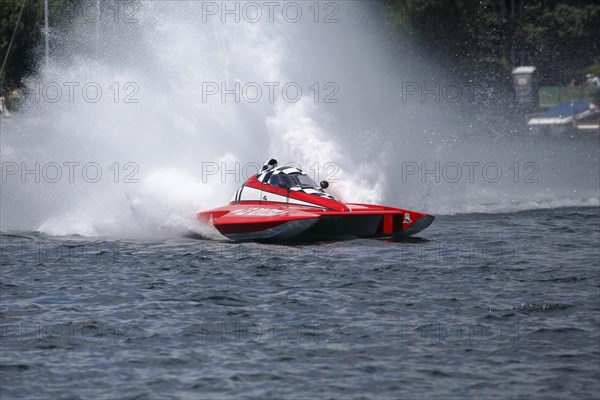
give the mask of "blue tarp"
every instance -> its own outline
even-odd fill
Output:
[[[528,125],[559,125],[571,123],[576,119],[579,119],[593,113],[590,109],[590,103],[586,102],[564,102],[549,110],[529,120]]]
[[[552,118],[571,117],[577,114],[583,113],[589,109],[590,104],[586,102],[580,102],[574,103],[568,102],[564,102],[538,116],[538,118]]]

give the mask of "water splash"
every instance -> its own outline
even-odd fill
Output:
[[[346,201],[377,202],[436,213],[489,212],[567,205],[599,205],[597,138],[579,140],[518,137],[505,141],[492,136],[468,134],[469,119],[456,104],[415,97],[407,101],[404,91],[407,82],[451,81],[438,63],[415,57],[397,61],[381,33],[372,4],[356,2],[339,3],[339,23],[315,23],[310,14],[297,23],[289,23],[279,14],[272,23],[265,18],[258,23],[222,23],[218,17],[205,21],[201,2],[143,2],[134,24],[105,19],[98,26],[79,15],[72,34],[56,34],[52,61],[28,79],[29,101],[11,120],[2,120],[2,167],[20,168],[14,175],[3,175],[0,229],[39,230],[52,234],[110,235],[128,237],[174,235],[202,229],[193,218],[195,211],[225,204],[256,163],[275,156],[281,163],[298,163],[318,179],[329,178],[332,192]],[[247,86],[257,83],[264,89],[261,101],[234,100],[235,95],[202,97],[205,83]],[[480,170],[487,163],[496,163],[502,170],[504,179],[490,183]],[[302,88],[302,96],[295,102],[286,100],[280,89],[290,81]],[[537,164],[536,183],[522,183],[527,162]],[[465,162],[479,162],[480,169],[472,182],[466,175]],[[274,101],[268,99],[265,83],[279,83]],[[461,166],[462,178],[454,183],[449,164]],[[48,100],[56,83],[63,91],[57,102]],[[62,179],[51,183],[54,163],[61,167]],[[38,175],[21,175],[23,168],[35,168],[35,162],[40,164]],[[76,163],[72,182],[65,163]],[[439,164],[439,177],[426,173]],[[98,168],[102,174],[99,180],[89,179]],[[93,96],[98,87],[103,92],[97,102]],[[516,183],[511,168],[519,163]],[[219,169],[207,175],[207,167]],[[416,174],[406,169],[417,165]],[[420,48],[410,54],[425,54]],[[84,173],[83,167],[95,164]]]

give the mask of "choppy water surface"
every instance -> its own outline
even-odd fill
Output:
[[[262,1],[263,19],[257,23],[205,15],[209,4],[231,8],[223,2],[149,1],[115,19],[112,6],[96,21],[77,11],[70,29],[51,25],[50,57],[24,83],[29,97],[18,112],[0,122],[0,156],[2,163],[0,218],[0,399],[8,399],[351,398],[600,398],[599,156],[597,133],[549,135],[526,130],[525,115],[513,113],[481,82],[451,76],[448,60],[438,60],[414,38],[398,44],[385,33],[382,2],[300,2],[304,18],[296,23],[280,15],[269,21]],[[317,181],[329,180],[331,193],[345,201],[384,204],[440,215],[434,224],[410,242],[363,240],[290,246],[244,244],[202,239],[193,213],[223,205],[249,176],[247,166],[272,157],[299,165]],[[455,102],[422,95],[408,96],[406,87],[473,87],[478,95]],[[277,95],[255,101],[222,94],[236,85],[267,85],[277,83]],[[290,102],[280,90],[290,84],[302,89],[301,97]],[[90,102],[81,89],[90,85],[102,89],[103,96]],[[48,99],[45,88],[63,88],[61,99]],[[205,86],[221,88],[221,95],[206,96]],[[85,174],[87,164],[98,168],[96,177]]]
[[[24,398],[433,398],[598,398],[600,389],[599,212],[598,207],[553,209],[500,214],[475,214],[441,217],[421,235],[423,239],[400,243],[366,240],[291,246],[245,244],[181,238],[158,241],[137,241],[47,236],[39,233],[6,232],[2,234],[1,297],[1,399]]]

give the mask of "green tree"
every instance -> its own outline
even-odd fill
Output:
[[[593,0],[552,0],[536,1],[514,0],[386,0],[384,25],[393,39],[401,42],[405,39],[416,43],[439,60],[446,60],[450,70],[476,74],[478,68],[491,69],[491,63],[507,73],[511,66],[530,64],[537,66],[543,79],[551,83],[562,83],[570,76],[578,73],[599,60],[598,39],[600,35],[600,4]]]
[[[35,68],[33,60],[33,56],[36,49],[43,37],[43,25],[40,25],[40,21],[43,21],[43,5],[40,7],[39,1],[29,0],[25,0],[24,8],[18,26],[17,21],[23,0],[3,0],[0,5],[0,62],[4,61],[7,54],[8,48],[13,32],[16,32],[10,53],[6,59],[5,67],[0,76],[4,92],[19,85],[20,81],[23,76],[32,72]]]
[[[15,32],[14,40],[3,71],[0,75],[3,93],[21,86],[22,78],[34,72],[43,50],[44,40],[44,0],[0,0],[0,63],[4,61],[13,32]],[[65,0],[49,0],[49,24],[52,31],[56,29],[64,30],[69,28],[77,13],[81,8],[81,2]],[[19,13],[23,4],[23,10],[18,25]]]

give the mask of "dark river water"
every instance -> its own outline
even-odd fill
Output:
[[[53,237],[34,232],[2,232],[0,339],[1,399],[69,398],[122,399],[209,398],[480,398],[598,398],[600,394],[600,208],[555,208],[502,214],[468,214],[440,217],[417,239],[406,242],[361,240],[293,246],[244,244],[182,238],[159,241],[137,241],[76,237]]]

